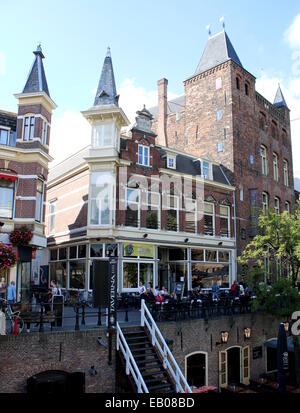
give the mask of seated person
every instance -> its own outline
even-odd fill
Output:
[[[163,294],[161,293],[163,292],[159,292],[159,293],[156,297],[156,303],[162,304],[163,303],[165,299]]]
[[[238,297],[239,295],[239,287],[237,281],[234,281],[234,282],[231,287],[230,292],[230,294],[234,297]]]
[[[169,297],[170,295],[165,287],[163,286],[161,291],[164,297]]]
[[[147,293],[147,300],[150,301],[155,301],[155,292],[153,288],[153,284],[149,282],[148,287],[146,295]]]

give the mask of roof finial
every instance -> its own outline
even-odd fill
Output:
[[[108,45],[107,50],[106,57],[110,57],[111,59],[111,50],[109,46]]]
[[[208,24],[206,27],[206,31],[207,31],[209,36],[211,36],[211,24]]]
[[[224,31],[225,29],[225,19],[223,15],[222,17],[220,17],[219,21],[222,25]]]

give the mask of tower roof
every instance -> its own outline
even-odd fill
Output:
[[[117,96],[115,81],[113,68],[110,50],[108,47],[106,56],[104,61],[101,75],[96,94],[94,104],[94,106],[103,105],[113,105],[118,106],[118,94]]]
[[[279,84],[278,87],[276,95],[274,101],[274,106],[279,107],[284,107],[288,108],[287,104],[283,95],[283,93]]]
[[[41,45],[38,45],[36,51],[32,52],[35,54],[35,58],[24,88],[22,93],[26,93],[45,92],[50,98],[50,95],[48,87],[44,68],[42,60],[45,57],[42,52]]]
[[[195,73],[197,75],[202,73],[229,60],[232,60],[239,65],[243,67],[241,62],[225,30],[213,36],[209,37],[208,41]]]

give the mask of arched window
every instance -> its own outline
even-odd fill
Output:
[[[284,185],[288,187],[289,185],[289,170],[288,161],[286,160],[284,160],[283,163],[284,182]]]
[[[267,150],[265,146],[261,145],[260,150],[261,159],[262,169],[262,173],[263,175],[267,175],[268,174],[267,157]]]
[[[262,205],[263,213],[266,214],[268,210],[269,206],[269,197],[267,193],[265,192],[263,192],[262,195]]]
[[[275,213],[279,215],[280,213],[280,199],[277,197],[275,197],[274,202],[274,209]]]
[[[278,182],[279,175],[278,172],[278,156],[274,151],[273,156],[273,177],[276,182]]]

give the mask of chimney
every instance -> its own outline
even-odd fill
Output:
[[[158,126],[157,130],[158,138],[158,144],[164,146],[168,147],[167,136],[167,90],[168,80],[164,78],[158,81]]]

